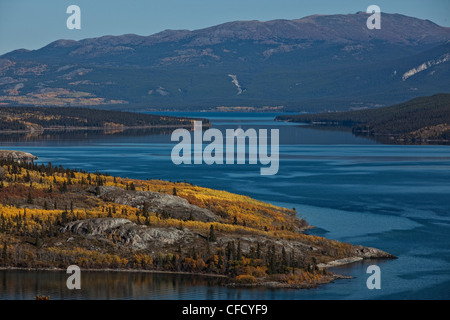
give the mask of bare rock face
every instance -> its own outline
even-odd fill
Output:
[[[393,255],[379,249],[371,247],[367,247],[359,245],[355,246],[354,245],[354,250],[355,256],[360,257],[364,259],[393,259],[398,258]]]
[[[134,249],[146,249],[150,247],[158,247],[172,245],[181,241],[187,244],[194,235],[185,229],[181,230],[174,228],[155,228],[133,225],[128,224],[118,229],[116,233],[119,236],[124,240],[124,243],[130,246]]]
[[[63,233],[68,232],[83,236],[89,236],[106,237],[109,235],[114,235],[113,239],[116,243],[129,246],[135,250],[159,248],[174,244],[180,241],[184,243],[189,243],[195,238],[195,234],[187,229],[180,230],[175,228],[155,228],[146,226],[138,225],[126,219],[114,218],[99,218],[95,219],[90,219],[71,222],[59,230]]]
[[[114,202],[118,204],[128,205],[142,209],[145,202],[148,206],[148,211],[161,214],[166,214],[170,217],[177,219],[183,219],[187,220],[190,217],[197,221],[210,222],[215,222],[221,220],[216,214],[209,210],[191,204],[185,199],[176,196],[159,193],[148,191],[136,191],[126,190],[112,186],[102,186],[98,188],[100,192],[99,197],[106,201]]]
[[[25,162],[30,162],[37,159],[39,158],[29,153],[24,152],[20,151],[4,150],[0,150],[0,159],[12,160],[18,163]]]
[[[114,218],[99,218],[97,219],[93,219],[81,220],[68,223],[65,227],[64,227],[59,231],[64,232],[69,231],[75,234],[82,235],[90,235],[88,236],[102,235],[106,232],[119,228],[126,224],[134,224],[130,220],[126,219]]]
[[[349,264],[367,259],[396,259],[397,257],[393,255],[379,249],[371,247],[367,247],[359,245],[355,245],[357,246],[353,246],[353,251],[352,249],[354,255],[349,257],[328,262],[329,263],[321,263],[316,266],[322,269],[325,268],[330,268]]]

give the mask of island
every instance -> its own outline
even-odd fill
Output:
[[[351,129],[354,134],[367,137],[383,143],[404,144],[450,144],[450,94],[444,93],[431,96],[416,98],[406,102],[391,106],[342,112],[333,112],[310,114],[280,115],[275,120],[303,123],[320,128],[334,128]]]
[[[209,275],[225,278],[228,286],[257,286],[295,288],[309,288],[333,281],[343,276],[327,271],[329,267],[367,259],[393,259],[393,255],[375,248],[341,242],[305,233],[311,227],[295,210],[280,207],[245,196],[198,186],[185,182],[173,182],[157,180],[139,180],[113,176],[106,173],[78,171],[50,164],[36,164],[34,155],[13,151],[0,151],[0,267],[7,269],[20,268],[36,270],[61,270],[75,264],[82,269],[159,272],[172,272]]]

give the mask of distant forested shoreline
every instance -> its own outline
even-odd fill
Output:
[[[416,98],[406,102],[388,107],[342,112],[335,112],[312,114],[284,115],[276,117],[276,120],[303,123],[307,123],[314,126],[327,126],[351,128],[354,135],[363,135],[384,142],[390,141],[396,143],[424,143],[429,142],[446,143],[450,142],[450,94],[437,94],[432,96]]]
[[[155,115],[141,113],[117,111],[105,110],[77,107],[11,107],[0,107],[0,131],[31,131],[49,129],[74,129],[117,128],[121,128],[182,127],[192,127],[194,119],[171,116]],[[203,123],[209,124],[207,119],[202,119]]]

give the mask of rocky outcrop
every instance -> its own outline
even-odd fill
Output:
[[[367,247],[359,245],[355,245],[357,246],[354,246],[354,253],[356,257],[360,257],[364,259],[394,259],[397,258],[393,255],[379,249],[371,247]]]
[[[112,218],[97,218],[99,219],[94,219],[80,220],[69,223],[59,231],[64,232],[69,231],[75,234],[93,236],[98,235],[102,235],[106,232],[119,228],[126,224],[132,223],[129,219]]]
[[[127,219],[113,218],[98,218],[96,219],[90,219],[71,222],[59,230],[63,233],[70,232],[77,235],[92,237],[108,238],[112,239],[115,243],[128,246],[132,249],[136,250],[161,248],[172,245],[180,241],[186,244],[192,241],[197,236],[186,228],[182,230],[175,228],[166,228],[150,227],[136,224]]]
[[[353,263],[358,261],[362,261],[364,259],[361,257],[354,256],[354,257],[345,258],[331,261],[327,263],[321,263],[316,266],[321,269],[336,267],[339,266]]]
[[[354,256],[349,257],[328,262],[329,263],[322,263],[317,265],[320,269],[335,267],[343,265],[349,264],[367,259],[394,259],[398,258],[393,255],[379,249],[371,247],[366,247],[359,245],[353,246],[353,252]]]
[[[215,222],[221,220],[216,214],[209,210],[191,204],[185,199],[176,196],[148,191],[133,191],[111,186],[101,186],[99,189],[99,197],[105,201],[114,202],[118,204],[127,205],[142,209],[145,202],[147,205],[148,211],[160,214],[164,214],[172,218],[183,220],[191,218],[198,221],[209,222]],[[93,187],[90,192],[96,192]]]
[[[11,160],[19,163],[24,162],[30,162],[35,160],[39,158],[29,153],[24,152],[20,151],[4,150],[0,150],[0,159]]]

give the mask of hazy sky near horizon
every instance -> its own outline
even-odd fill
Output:
[[[345,14],[365,11],[369,5],[378,5],[382,12],[402,14],[432,21],[442,26],[450,27],[450,0],[307,0],[127,0],[0,0],[0,55],[19,48],[38,49],[58,39],[71,39],[76,40],[107,35],[118,35],[130,33],[142,35],[149,35],[168,29],[185,29],[194,30],[236,20],[257,20],[264,21],[278,19],[295,19],[314,14]],[[65,22],[69,16],[66,12],[68,5],[78,5],[81,10],[81,30],[68,30]]]

